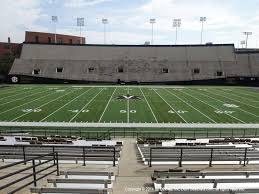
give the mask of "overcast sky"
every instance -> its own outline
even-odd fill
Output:
[[[0,16],[1,20],[0,35],[0,41],[7,41],[7,37],[11,37],[12,42],[20,42],[24,41],[24,31],[35,31],[54,32],[54,26],[51,22],[51,16],[54,15],[58,16],[57,33],[62,33],[75,35],[79,35],[79,30],[76,25],[76,17],[85,17],[85,26],[81,34],[86,37],[87,43],[103,43],[103,26],[101,22],[102,18],[108,18],[109,22],[107,26],[107,43],[114,44],[142,44],[146,41],[151,41],[151,26],[149,23],[149,18],[156,18],[156,23],[154,26],[154,44],[173,44],[175,40],[175,30],[172,26],[172,22],[173,18],[182,18],[182,25],[179,30],[178,44],[198,44],[200,41],[201,24],[199,20],[200,16],[206,16],[207,20],[204,26],[204,42],[223,43],[234,43],[237,47],[241,40],[245,39],[242,31],[252,31],[253,35],[249,38],[248,47],[259,47],[259,0],[2,0],[0,3]]]

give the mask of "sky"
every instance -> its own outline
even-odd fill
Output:
[[[241,47],[240,41],[245,40],[245,36],[241,33],[245,31],[253,32],[248,41],[248,47],[253,48],[259,47],[259,0],[2,0],[0,3],[0,16],[1,20],[0,35],[0,41],[5,42],[9,36],[13,42],[23,42],[25,38],[25,31],[32,31],[55,32],[55,25],[51,20],[51,16],[58,16],[58,22],[56,26],[57,33],[73,35],[80,35],[80,31],[76,24],[76,18],[81,17],[85,18],[85,25],[82,29],[82,36],[86,36],[86,42],[90,44],[104,44],[104,36],[102,18],[108,18],[108,23],[106,26],[106,44],[144,44],[145,41],[151,41],[152,35],[151,25],[148,20],[155,17],[156,21],[154,25],[154,44],[160,45],[175,44],[175,29],[172,24],[174,18],[182,18],[182,23],[178,31],[178,35],[177,44],[200,44],[201,25],[200,18],[202,15],[208,19],[204,24],[204,29],[203,38],[204,42],[223,43],[234,43],[236,47]]]

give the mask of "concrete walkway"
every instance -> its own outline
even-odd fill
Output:
[[[144,185],[151,182],[150,173],[150,169],[142,163],[138,162],[137,158],[138,152],[136,146],[135,139],[123,139],[123,146],[122,151],[121,158],[119,162],[118,175],[116,178],[116,180],[115,184],[113,188],[113,193],[116,194],[128,193],[129,194],[147,194],[148,192]]]

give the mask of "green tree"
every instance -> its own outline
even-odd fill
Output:
[[[12,53],[7,52],[7,53],[4,54],[0,59],[0,75],[8,75],[9,72],[14,61],[15,57]]]

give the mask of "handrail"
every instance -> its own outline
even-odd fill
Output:
[[[53,153],[54,152],[58,152],[57,148],[75,148],[79,150],[83,154],[77,155],[70,155],[76,157],[81,157],[83,160],[83,166],[87,165],[86,164],[86,157],[90,157],[88,158],[95,157],[107,157],[112,158],[113,164],[113,166],[116,166],[116,153],[117,151],[116,146],[103,146],[105,147],[99,146],[79,146],[67,145],[69,146],[61,145],[0,145],[0,147],[4,147],[13,148],[13,147],[22,148],[22,153],[18,154],[16,153],[12,155],[23,155],[23,161],[21,162],[19,163],[23,163],[26,164],[27,160],[26,161],[26,156],[31,155],[26,153],[26,148],[52,148]],[[88,149],[99,151],[109,150],[112,154],[111,155],[107,155],[101,154],[93,156],[87,156],[86,151]],[[63,153],[59,153],[59,156],[70,156],[69,154]],[[0,153],[0,155],[9,155],[11,154],[5,153]]]
[[[182,167],[183,154],[183,150],[191,149],[191,150],[195,149],[200,150],[205,150],[203,149],[210,150],[210,156],[209,165],[211,168],[213,160],[213,156],[214,150],[226,150],[230,148],[226,147],[149,147],[149,167],[152,167],[152,150],[159,149],[161,150],[166,149],[180,149],[179,163],[179,167]],[[248,149],[247,147],[243,148],[236,148],[239,149],[244,149],[244,153],[243,166],[246,166],[247,157],[247,153]]]
[[[59,164],[58,153],[56,152],[51,152],[53,153],[43,154],[45,155],[40,155],[36,157],[17,162],[3,166],[0,167],[0,170],[2,170],[22,164],[30,162],[32,163],[31,166],[26,167],[12,172],[7,174],[0,177],[0,182],[9,177],[13,177],[18,174],[25,171],[32,169],[32,173],[30,173],[20,178],[7,183],[1,186],[0,187],[0,191],[7,188],[8,187],[13,185],[30,178],[31,178],[32,176],[33,180],[25,184],[24,184],[9,192],[7,193],[9,194],[13,194],[29,185],[34,184],[35,188],[37,185],[37,181],[40,180],[45,177],[56,172],[58,177],[59,175]],[[48,169],[53,168],[51,167],[56,167],[55,169],[50,172],[39,177],[36,176],[40,174],[40,173]],[[52,159],[47,160],[41,163],[36,164],[36,160],[42,159],[42,160],[47,156],[52,156]],[[37,171],[35,167],[41,166],[48,163],[53,161],[53,164],[52,164]]]

